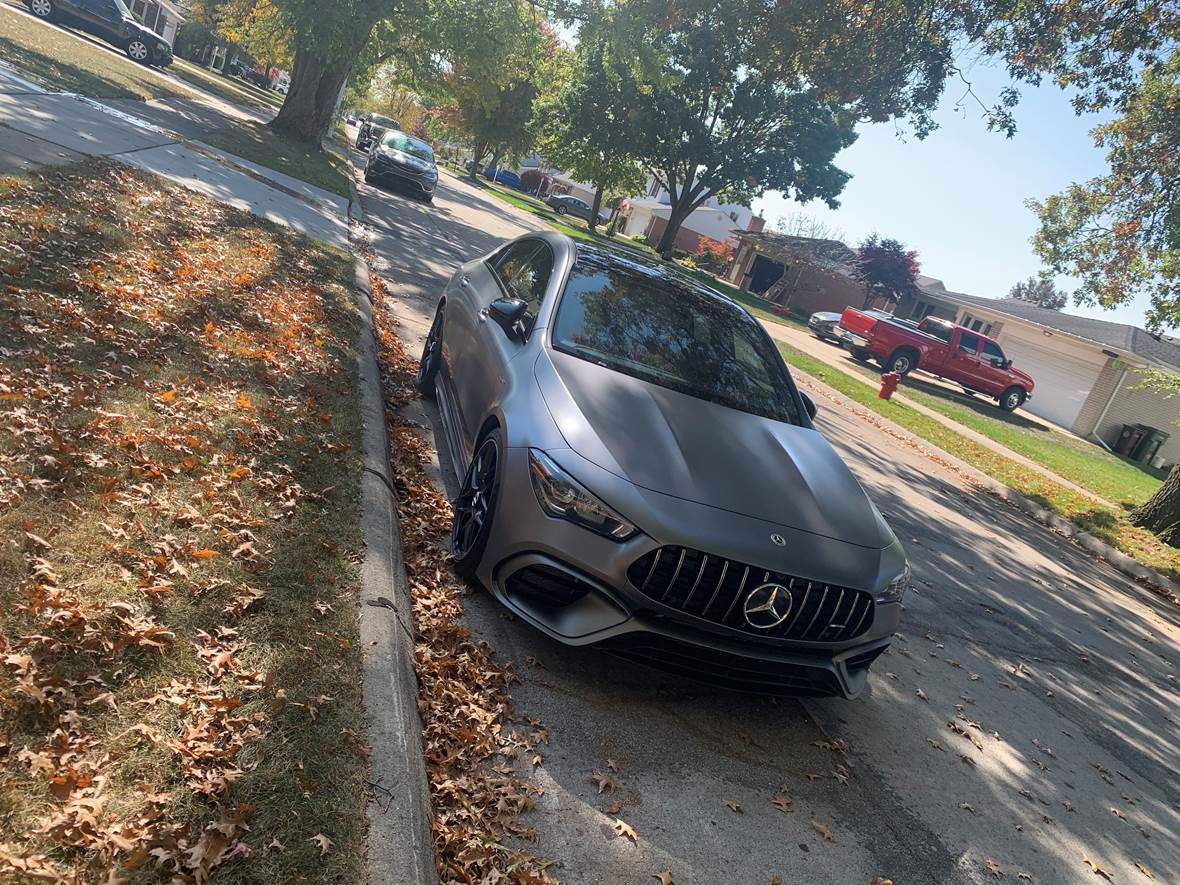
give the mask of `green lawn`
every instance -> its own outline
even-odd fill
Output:
[[[283,97],[277,93],[259,88],[239,79],[224,76],[177,57],[167,71],[205,91],[212,93],[229,102],[265,108],[276,108],[281,106]]]
[[[128,98],[142,101],[163,96],[192,97],[188,91],[176,88],[147,68],[111,51],[77,39],[65,30],[44,24],[16,11],[8,4],[0,4],[0,58],[50,88],[102,98]]]
[[[1168,472],[1144,467],[1108,452],[1096,444],[1056,431],[1028,418],[1019,410],[1011,413],[1003,412],[990,398],[970,396],[934,383],[922,377],[911,375],[904,380],[901,391],[905,396],[997,442],[1105,499],[1128,508],[1139,505],[1152,496]],[[875,389],[879,382],[879,371],[871,366],[849,363],[849,368]]]
[[[1180,550],[1162,543],[1150,533],[1127,522],[1125,512],[1097,504],[1086,496],[1029,470],[1017,462],[973,441],[907,405],[878,399],[874,388],[853,375],[843,372],[782,342],[776,342],[788,364],[822,381],[867,409],[900,425],[918,437],[957,457],[984,473],[1014,489],[1141,562],[1173,578],[1180,578]]]
[[[335,153],[310,145],[284,138],[265,125],[243,122],[216,132],[204,139],[206,143],[247,160],[302,180],[345,197],[349,196],[349,177],[347,162]]]

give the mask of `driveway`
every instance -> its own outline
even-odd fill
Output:
[[[922,453],[887,437],[821,394],[818,427],[845,458],[908,547],[916,579],[896,643],[875,665],[869,689],[858,701],[769,699],[725,693],[584,650],[567,649],[505,615],[485,592],[473,590],[465,602],[467,626],[523,677],[513,692],[517,716],[540,720],[550,735],[533,776],[544,792],[526,822],[540,832],[532,851],[555,859],[554,876],[575,883],[647,883],[667,869],[678,883],[868,883],[878,876],[899,883],[1034,882],[1096,881],[1092,863],[1120,882],[1149,881],[1136,863],[1160,881],[1174,881],[1180,866],[1180,788],[1175,661],[1180,660],[1180,612],[1009,507],[969,487]],[[536,225],[536,220],[444,173],[433,207],[359,185],[370,226],[375,265],[389,283],[401,334],[414,354],[420,348],[438,291],[458,263]],[[637,843],[616,836],[610,824],[617,815],[636,829]],[[608,773],[618,787],[599,794],[594,773]],[[789,798],[789,814],[771,804],[775,794]],[[442,473],[454,493],[451,467],[442,455]],[[427,436],[438,418],[428,407]]]

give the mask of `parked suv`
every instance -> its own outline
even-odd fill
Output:
[[[30,11],[39,18],[77,27],[119,47],[132,60],[146,65],[167,66],[173,61],[172,47],[167,41],[140,23],[122,0],[24,0]]]
[[[551,195],[545,200],[546,204],[555,210],[559,216],[568,214],[589,221],[593,211],[590,205],[578,198],[568,195]],[[608,215],[599,212],[599,223],[605,223],[608,219]]]
[[[357,135],[355,145],[357,149],[367,151],[374,142],[380,141],[381,137],[388,131],[401,129],[400,122],[378,114],[367,114],[362,119]]]

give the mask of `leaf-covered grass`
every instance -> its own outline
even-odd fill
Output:
[[[357,636],[359,429],[353,344],[357,324],[350,258],[297,234],[118,165],[93,161],[31,177],[0,179],[0,539],[0,658],[7,677],[0,685],[0,880],[13,880],[18,870],[70,881],[355,882],[363,880],[365,761]]]
[[[230,102],[264,108],[280,108],[284,97],[273,91],[259,88],[242,80],[221,75],[181,58],[177,57],[168,68],[167,72],[203,90],[214,94]]]
[[[344,158],[334,152],[284,137],[268,126],[255,123],[240,122],[202,138],[206,143],[259,165],[276,170],[347,198],[350,194],[348,165]]]
[[[1124,512],[1097,504],[1090,498],[1027,469],[1021,464],[952,430],[941,423],[900,402],[879,400],[875,389],[858,378],[836,369],[782,342],[776,342],[789,364],[824,382],[871,412],[889,419],[918,437],[955,456],[980,471],[1014,489],[1130,556],[1172,578],[1180,578],[1180,550],[1165,544],[1149,532],[1129,523]]]
[[[104,48],[89,42],[90,38],[79,40],[64,28],[45,24],[15,9],[8,3],[0,3],[0,59],[50,88],[102,98],[128,98],[143,101],[161,96],[191,97],[191,93],[173,86],[149,69],[128,59],[115,47]]]

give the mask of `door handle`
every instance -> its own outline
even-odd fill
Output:
[[[469,278],[465,275],[460,278],[459,282],[462,287],[468,287],[470,283]]]
[[[482,308],[484,309],[479,310],[477,314],[478,319],[480,322],[484,322],[488,319],[489,313],[487,308]]]

